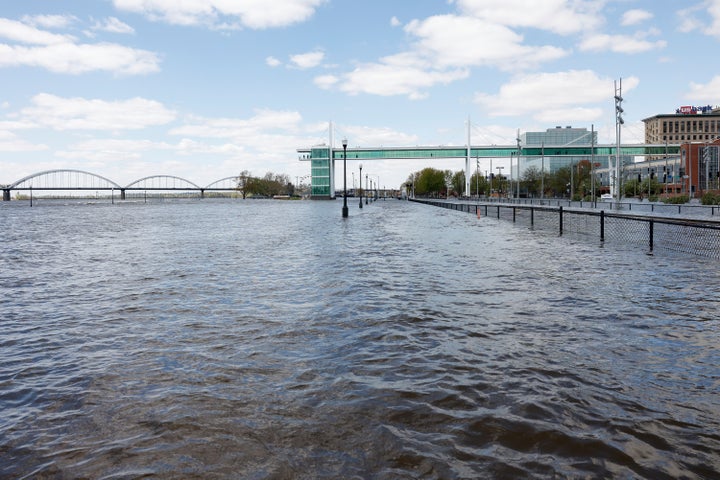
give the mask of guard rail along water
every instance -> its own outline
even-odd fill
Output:
[[[568,234],[598,240],[603,243],[619,243],[642,246],[651,254],[658,249],[673,251],[714,258],[720,258],[720,222],[698,218],[679,218],[632,214],[580,208],[565,208],[561,206],[512,204],[495,202],[484,203],[423,199],[413,198],[411,201],[473,214],[479,217],[490,217],[525,224],[534,230],[556,232],[560,235]]]

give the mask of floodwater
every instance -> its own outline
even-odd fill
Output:
[[[649,256],[637,250],[537,232],[505,221],[395,200],[379,201],[358,210],[357,199],[350,199],[350,218],[341,219],[341,202],[221,200],[209,199],[142,203],[36,201],[33,207],[17,202],[0,204],[0,478],[141,478],[351,479],[558,478],[717,478],[720,474],[720,318],[717,290],[720,275],[714,261],[682,255]]]

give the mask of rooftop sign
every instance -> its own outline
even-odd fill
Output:
[[[688,115],[693,114],[699,114],[712,113],[713,108],[710,104],[705,106],[681,106],[676,110],[676,114],[684,114]]]

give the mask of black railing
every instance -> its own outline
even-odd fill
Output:
[[[526,224],[534,230],[548,231],[563,235],[567,234],[596,239],[602,242],[633,244],[646,248],[650,254],[657,249],[662,249],[715,258],[720,258],[720,222],[709,220],[682,218],[674,218],[613,212],[590,209],[568,209],[561,206],[509,204],[497,202],[487,203],[475,203],[414,199],[410,200],[416,202],[460,211],[480,216],[496,218]]]

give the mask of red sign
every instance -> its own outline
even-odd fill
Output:
[[[679,109],[680,113],[685,114],[689,114],[693,113],[694,107],[692,106],[681,106]]]

